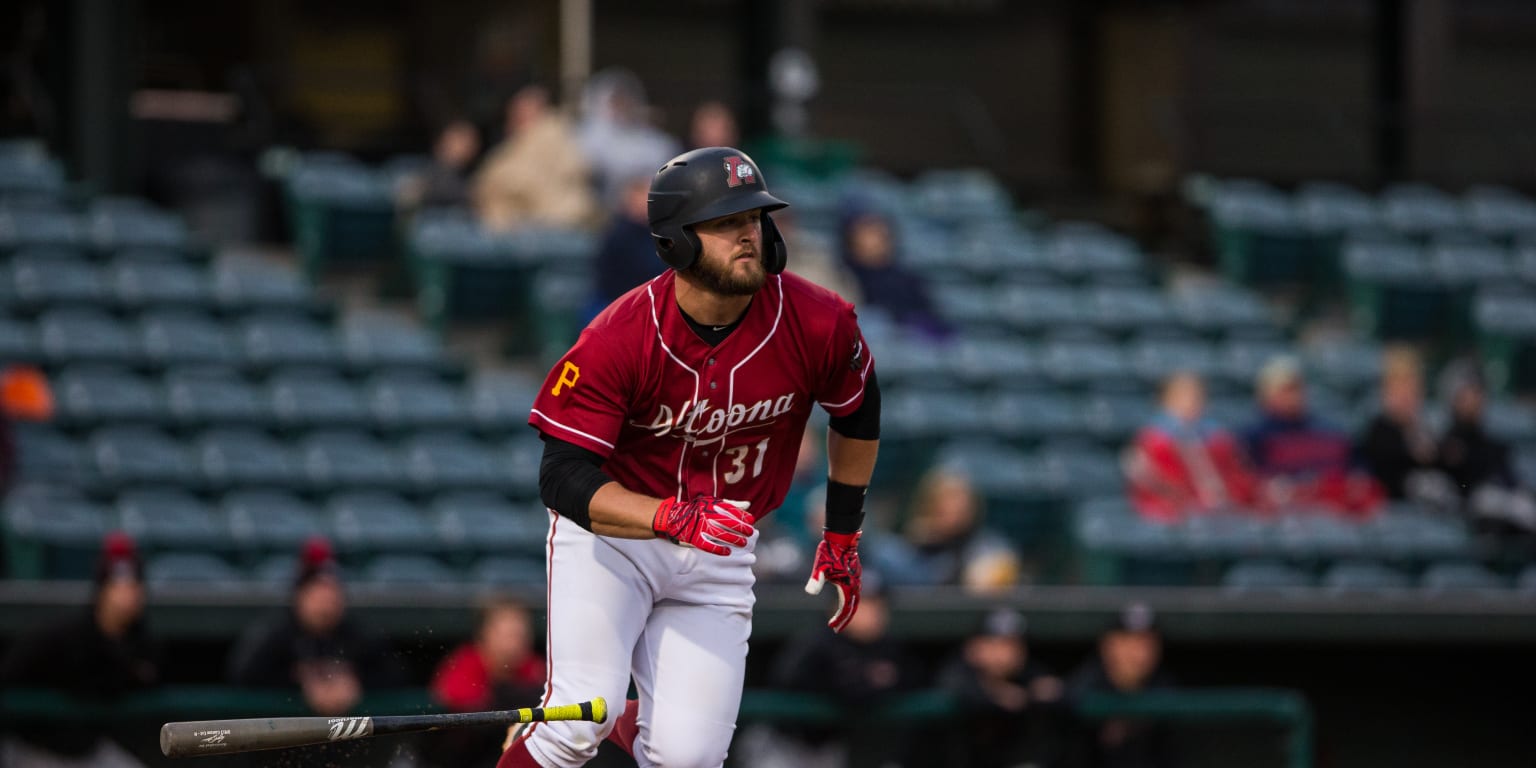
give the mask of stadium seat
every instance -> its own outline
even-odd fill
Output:
[[[472,379],[467,396],[469,409],[476,426],[483,431],[498,432],[525,426],[536,394],[542,382],[528,376],[510,374],[481,372]],[[881,367],[882,377],[885,369]]]
[[[240,348],[224,324],[209,316],[196,311],[168,309],[145,312],[140,318],[139,331],[145,356],[151,362],[160,366],[195,364],[214,364],[222,366],[238,366],[244,361]]]
[[[1313,181],[1300,185],[1293,197],[1298,224],[1315,234],[1336,236],[1353,230],[1375,229],[1381,225],[1380,213],[1374,201],[1358,189],[1334,182]]]
[[[1432,564],[1426,568],[1420,580],[1420,586],[1424,591],[1434,593],[1458,593],[1496,591],[1507,589],[1507,585],[1501,577],[1478,564],[1465,562],[1443,562]]]
[[[480,584],[502,587],[511,586],[543,586],[547,577],[543,558],[486,557],[477,562],[471,570],[472,578]]]
[[[211,554],[184,552],[177,552],[157,555],[149,558],[145,566],[146,582],[151,590],[167,587],[195,586],[199,589],[238,589],[244,580],[244,575],[222,558]]]
[[[448,550],[505,553],[513,552],[537,557],[543,553],[550,517],[541,505],[515,506],[499,494],[484,492],[454,492],[435,496],[429,505],[439,539]]]
[[[116,505],[121,525],[143,548],[150,550],[190,549],[203,550],[228,548],[230,541],[227,529],[207,505],[183,490],[171,488],[130,489],[118,495]]]
[[[1153,398],[1144,395],[1101,392],[1090,392],[1080,402],[1078,419],[1084,433],[1100,441],[1119,446],[1125,445],[1141,426],[1149,422],[1156,412],[1156,404]]]
[[[1346,337],[1308,346],[1303,353],[1304,364],[1309,377],[1318,384],[1328,387],[1348,397],[1357,397],[1379,384],[1382,359],[1382,347],[1374,341],[1353,337]]]
[[[939,315],[965,329],[984,329],[994,324],[998,313],[996,292],[989,286],[964,283],[934,283],[931,288],[934,306]]]
[[[50,486],[35,487],[20,486],[11,490],[4,502],[4,529],[7,546],[9,576],[13,578],[90,578],[99,553],[101,538],[110,528],[108,512],[73,492]]]
[[[1139,288],[1093,286],[1085,290],[1083,296],[1086,302],[1087,319],[1099,327],[1115,333],[1125,333],[1173,325],[1175,318],[1170,304],[1159,290]]]
[[[214,265],[211,290],[218,303],[227,308],[252,310],[257,309],[302,309],[310,303],[312,294],[302,275],[283,264],[253,256],[225,255]]]
[[[301,315],[289,314],[259,314],[247,318],[240,326],[246,359],[253,365],[264,367],[288,365],[336,365],[342,360],[340,345],[331,330]]]
[[[461,388],[447,383],[433,375],[408,371],[394,371],[373,376],[366,388],[366,406],[374,422],[383,427],[393,429],[464,426],[471,422],[471,415]],[[524,410],[523,421],[528,416]]]
[[[1260,297],[1232,286],[1207,286],[1179,291],[1171,294],[1171,308],[1174,316],[1184,327],[1212,338],[1254,328],[1263,329],[1273,328],[1273,324],[1263,301]]]
[[[359,581],[371,585],[404,586],[419,588],[454,589],[460,586],[460,576],[436,559],[428,556],[411,554],[381,555],[373,559],[362,569]]]
[[[1128,348],[1131,369],[1140,379],[1155,387],[1173,372],[1192,372],[1208,380],[1222,371],[1216,347],[1208,342],[1191,338],[1145,336],[1132,341]]]
[[[1045,251],[1046,261],[1054,271],[1070,279],[1083,279],[1116,272],[1138,272],[1143,269],[1140,253],[1133,241],[1100,225],[1080,222],[1065,222],[1056,226],[1047,239]]]
[[[323,431],[310,434],[299,442],[299,449],[303,464],[303,471],[310,485],[317,488],[348,487],[386,488],[405,487],[409,482],[401,461],[395,450],[361,432],[339,431]]]
[[[1459,519],[1428,513],[1411,504],[1391,504],[1387,509],[1360,525],[1373,552],[1389,559],[1419,561],[1468,557],[1473,554],[1474,544],[1464,522]]]
[[[1536,440],[1536,410],[1519,400],[1507,398],[1492,398],[1487,401],[1483,419],[1488,431],[1492,436],[1513,443],[1523,443]]]
[[[1327,569],[1322,578],[1322,586],[1334,592],[1354,592],[1405,589],[1412,585],[1410,578],[1402,572],[1378,563],[1366,561],[1348,561],[1335,564]]]
[[[41,354],[36,324],[7,317],[0,317],[0,359],[22,363],[39,361]]]
[[[179,250],[187,248],[190,244],[188,229],[180,217],[156,209],[140,200],[141,204],[119,205],[104,205],[100,202],[94,206],[89,219],[90,239],[99,250],[110,251],[128,248],[155,248]]]
[[[267,388],[274,423],[287,430],[329,426],[360,426],[370,423],[370,414],[361,392],[341,377],[323,371],[301,370],[278,371],[269,378]]]
[[[163,420],[166,410],[159,388],[152,385],[145,379],[120,368],[105,366],[71,366],[58,375],[55,390],[60,407],[58,417],[70,424],[92,426],[107,422],[142,422],[155,423]]]
[[[411,367],[433,368],[443,362],[442,352],[435,338],[420,326],[391,315],[376,313],[362,313],[348,316],[341,329],[342,347],[347,360],[354,368],[365,370],[380,367],[406,368]]]
[[[1222,580],[1222,586],[1228,590],[1245,592],[1264,591],[1290,591],[1310,588],[1313,584],[1310,576],[1305,572],[1281,563],[1265,561],[1250,561],[1236,564],[1227,571]]]
[[[1080,564],[1085,582],[1092,584],[1164,583],[1184,581],[1186,557],[1173,527],[1147,521],[1133,511],[1123,494],[1088,499],[1077,506],[1073,528],[1077,544],[1083,551],[1084,559]]]
[[[41,350],[48,360],[55,363],[101,362],[119,363],[135,363],[143,356],[137,339],[121,322],[102,311],[85,309],[61,309],[47,312],[39,320]]]
[[[526,428],[513,433],[503,444],[504,466],[507,473],[507,483],[508,493],[519,498],[539,498],[538,488],[539,470],[544,444],[532,430]]]
[[[243,548],[264,551],[294,551],[305,541],[313,537],[324,535],[326,531],[318,509],[286,491],[267,488],[248,488],[225,493],[220,502],[220,508],[226,519],[234,542]]]
[[[1290,511],[1279,519],[1275,533],[1277,544],[1282,552],[1290,559],[1297,561],[1326,560],[1360,556],[1367,551],[1368,542],[1361,528],[1356,524],[1325,512],[1314,512],[1307,510]]]
[[[58,209],[43,208],[39,209],[0,209],[0,253],[11,252],[31,247],[47,247],[80,248],[88,244],[84,225],[79,215]]]
[[[977,386],[993,386],[1006,389],[1039,377],[1038,355],[1034,346],[1028,342],[1007,338],[984,337],[972,335],[957,340],[951,344],[947,362],[951,369],[969,384]],[[884,376],[883,357],[880,372]],[[931,370],[934,361],[930,360],[928,364]]]
[[[1006,215],[1011,207],[1008,195],[997,179],[983,170],[940,170],[926,172],[913,181],[911,191],[913,202],[925,215],[948,223],[957,224],[976,219],[984,219]]]
[[[1379,196],[1382,222],[1393,229],[1408,234],[1419,235],[1467,228],[1467,224],[1461,208],[1454,199],[1434,187],[1419,183],[1401,183],[1387,186]]]
[[[287,178],[286,192],[296,245],[306,274],[314,277],[333,264],[349,265],[383,262],[392,255],[394,206],[391,187],[384,176],[360,165],[316,164],[306,161]]]
[[[1501,237],[1536,231],[1536,202],[1514,190],[1507,187],[1488,185],[1479,185],[1468,190],[1462,198],[1462,205],[1466,222],[1475,230],[1489,237]]]
[[[1525,567],[1518,575],[1516,581],[1516,588],[1527,594],[1536,593],[1536,563]]]
[[[212,304],[211,286],[203,267],[176,262],[119,258],[110,266],[107,276],[113,300],[121,306],[138,308],[153,305],[172,305],[202,308]]]
[[[1262,556],[1272,551],[1272,527],[1250,513],[1242,512],[1191,515],[1178,529],[1184,547],[1195,557],[1214,560],[1235,560]]]
[[[1036,458],[1058,493],[1070,498],[1102,494],[1115,491],[1123,487],[1124,481],[1123,472],[1115,452],[1077,441],[1057,441],[1041,446]]]
[[[193,367],[169,370],[165,376],[167,408],[171,419],[181,426],[228,425],[233,424],[244,425],[261,424],[270,420],[270,413],[265,399],[258,389],[231,370],[217,367]]]
[[[476,440],[451,431],[412,435],[400,445],[407,472],[418,488],[431,490],[467,488],[491,489],[505,487],[510,483],[502,455]]]
[[[206,431],[195,440],[194,447],[204,482],[211,487],[222,488],[256,485],[291,487],[301,484],[301,476],[296,457],[290,449],[265,433],[254,429],[242,428],[219,428]]]
[[[1047,377],[1067,386],[1084,386],[1095,381],[1124,378],[1130,374],[1129,365],[1121,347],[1113,342],[1058,337],[1047,340],[1042,347],[1042,369]]]
[[[1076,289],[1039,285],[1015,285],[1006,287],[997,292],[997,317],[1008,327],[1021,333],[1038,334],[1087,321],[1089,310]]]
[[[433,548],[433,532],[420,511],[413,505],[396,495],[374,490],[332,494],[326,505],[337,541],[342,548],[354,553],[365,553],[381,551],[420,551]]]
[[[16,422],[12,426],[16,448],[17,473],[22,480],[54,482],[78,488],[88,487],[92,480],[92,469],[83,446],[53,425],[34,422]]]
[[[114,426],[98,429],[91,435],[89,443],[97,474],[101,481],[113,487],[145,484],[186,485],[197,479],[193,461],[181,443],[161,431],[147,427],[129,426]]]
[[[15,255],[9,266],[10,296],[17,306],[32,310],[66,304],[89,305],[104,305],[108,299],[107,283],[99,269],[71,250],[59,249],[31,249]]]
[[[1429,245],[1429,256],[1434,275],[1442,282],[1453,286],[1470,289],[1505,284],[1514,277],[1514,269],[1509,255],[1504,248],[1482,237],[1456,233],[1436,235]]]
[[[269,588],[280,589],[285,592],[289,590],[295,582],[299,568],[298,558],[295,554],[281,553],[268,556],[252,567],[249,573],[251,579]]]
[[[1047,390],[1031,392],[1024,391],[1006,392],[982,400],[977,403],[987,416],[977,433],[1005,440],[1016,445],[1029,444],[1052,438],[1081,434],[1085,429],[1076,401],[1071,397]]]
[[[1276,340],[1234,338],[1222,343],[1219,348],[1219,370],[1226,381],[1250,387],[1264,365],[1279,356],[1292,354],[1294,351],[1288,343]]]
[[[1345,244],[1343,254],[1345,274],[1349,285],[1351,303],[1359,325],[1379,338],[1417,337],[1435,334],[1443,325],[1443,314],[1450,310],[1451,290],[1437,279],[1432,262],[1425,251],[1412,243],[1387,239],[1356,239]]]

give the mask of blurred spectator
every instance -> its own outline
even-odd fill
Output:
[[[925,282],[921,277],[904,269],[897,261],[897,247],[891,224],[884,216],[872,210],[855,206],[844,213],[841,230],[841,251],[843,259],[854,276],[866,304],[883,309],[900,324],[930,337],[946,337],[951,329],[936,312]]]
[[[508,104],[506,111],[506,136],[488,157],[474,178],[472,194],[483,225],[493,230],[504,231],[527,225],[570,227],[586,225],[593,219],[595,210],[589,187],[589,165],[564,118],[552,109],[548,91],[540,86],[527,86],[519,91]]]
[[[305,544],[294,585],[292,606],[281,615],[250,627],[239,640],[231,657],[231,677],[235,684],[254,687],[299,689],[308,707],[318,715],[334,716],[350,712],[367,689],[397,685],[400,681],[399,669],[382,642],[365,631],[346,614],[346,599],[328,541],[314,539]]]
[[[710,100],[700,103],[695,109],[691,118],[688,139],[688,149],[694,149],[710,147],[734,147],[739,145],[740,136],[736,119],[730,108],[720,101]]]
[[[456,649],[439,664],[431,682],[432,697],[439,705],[452,712],[470,712],[521,708],[540,700],[545,680],[545,660],[534,651],[529,611],[522,603],[499,598],[487,604],[482,610],[474,639]],[[435,762],[444,766],[490,765],[499,757],[504,734],[494,729],[462,729],[441,734],[431,750]]]
[[[1074,673],[1068,686],[1074,700],[1092,694],[1134,694],[1150,690],[1174,688],[1174,681],[1162,665],[1162,643],[1152,611],[1146,605],[1137,603],[1125,608],[1100,636],[1096,654]],[[1159,723],[1132,719],[1114,718],[1089,724],[1085,747],[1085,764],[1091,768],[1164,768],[1175,764],[1167,727]]]
[[[1486,397],[1482,379],[1470,365],[1454,365],[1447,370],[1445,377],[1451,408],[1451,422],[1438,446],[1441,461],[1478,527],[1496,532],[1519,531],[1536,532],[1536,508],[1528,494],[1519,488],[1519,481],[1513,469],[1510,446],[1488,434],[1482,420]]]
[[[970,591],[985,592],[1009,588],[1020,581],[1021,565],[1019,556],[1007,539],[983,525],[983,500],[977,493],[968,477],[947,467],[934,467],[922,479],[915,490],[911,513],[904,530],[904,541],[876,538],[869,542],[870,560],[887,573],[900,572],[901,583],[938,586],[960,586]]]
[[[13,365],[0,372],[0,497],[4,496],[13,483],[18,462],[18,449],[11,426],[15,421],[50,421],[54,412],[54,401],[45,375],[37,368],[26,365]]]
[[[470,168],[478,156],[481,148],[480,134],[474,124],[464,119],[455,119],[446,124],[439,133],[433,147],[431,163],[401,191],[401,206],[408,209],[439,207],[464,207],[470,203]]]
[[[1175,522],[1188,515],[1229,508],[1251,506],[1255,501],[1256,481],[1247,467],[1240,446],[1231,434],[1204,416],[1205,392],[1201,379],[1192,373],[1179,372],[1164,381],[1161,396],[1161,413],[1139,432],[1127,452],[1124,463],[1132,500],[1142,517],[1163,522]]]
[[[969,759],[966,764],[975,768],[1008,768],[1026,765],[1042,766],[1055,764],[1061,757],[1057,736],[1062,730],[1064,682],[1030,654],[1026,641],[1024,616],[1010,609],[996,609],[985,616],[977,632],[965,640],[959,657],[950,662],[940,675],[939,684],[956,698],[964,713],[963,726]]]
[[[594,267],[596,275],[596,298],[599,310],[632,289],[654,277],[662,271],[664,265],[658,258],[648,219],[648,196],[651,178],[647,175],[631,177],[624,185],[618,206],[603,236]]]
[[[1312,416],[1308,409],[1305,385],[1299,363],[1293,357],[1283,356],[1269,361],[1260,372],[1257,387],[1259,412],[1257,421],[1244,432],[1244,440],[1251,463],[1262,481],[1262,503],[1273,508],[1316,506],[1352,514],[1366,514],[1377,508],[1385,496],[1379,484],[1368,474],[1352,467],[1352,443],[1346,434]]]
[[[59,622],[22,634],[0,663],[0,689],[37,688],[58,690],[94,703],[104,703],[129,692],[158,683],[156,654],[143,620],[145,601],[143,566],[133,541],[121,532],[107,535],[95,572],[91,607]],[[103,724],[85,720],[50,725],[14,724],[0,752],[0,766],[123,768],[142,765],[109,738]]]
[[[856,305],[861,304],[863,299],[857,283],[846,264],[834,254],[829,242],[817,233],[810,232],[799,226],[799,220],[791,207],[773,213],[773,220],[785,240],[788,257],[788,270],[820,286],[836,293],[847,301]]]
[[[1381,484],[1389,498],[1401,500],[1409,497],[1441,503],[1449,502],[1451,494],[1449,481],[1439,470],[1438,450],[1435,439],[1423,419],[1423,370],[1418,356],[1408,347],[1391,348],[1384,354],[1381,387],[1381,411],[1369,422],[1358,441],[1357,450],[1365,466]]]
[[[648,106],[642,83],[632,72],[622,69],[608,69],[591,76],[583,95],[583,118],[579,128],[579,144],[594,169],[603,201],[610,203],[616,200],[624,181],[639,175],[649,176],[682,150],[677,141],[651,125]]]
[[[888,633],[890,607],[885,583],[877,572],[866,569],[859,609],[840,634],[822,625],[792,641],[774,662],[771,678],[774,687],[830,697],[845,711],[868,712],[896,694],[915,689],[923,683],[915,660],[903,644]],[[905,741],[890,734],[853,733],[846,729],[814,726],[783,730],[775,747],[768,753],[757,754],[756,768],[814,766],[898,766]]]

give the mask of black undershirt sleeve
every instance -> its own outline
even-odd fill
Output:
[[[844,437],[862,440],[879,440],[880,422],[880,394],[876,373],[872,368],[866,381],[863,399],[859,407],[851,413],[841,417],[835,416],[830,418],[829,427]]]
[[[590,503],[597,490],[613,480],[601,470],[605,458],[596,453],[571,443],[545,435],[539,476],[539,487],[541,499],[546,506],[578,524],[584,529],[591,530]]]

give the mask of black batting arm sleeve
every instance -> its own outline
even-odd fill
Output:
[[[880,420],[880,392],[875,371],[871,369],[865,383],[863,399],[858,409],[849,414],[839,417],[835,416],[830,418],[829,427],[845,437],[860,440],[879,440]]]
[[[546,506],[590,531],[591,526],[589,505],[597,490],[613,480],[600,469],[605,460],[599,454],[565,441],[545,435],[539,478],[540,497]]]

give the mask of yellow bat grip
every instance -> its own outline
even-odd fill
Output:
[[[544,721],[591,721],[599,724],[605,722],[607,717],[607,708],[605,699],[600,696],[590,701],[574,704],[545,707],[523,708],[516,711],[519,722],[524,723]]]

